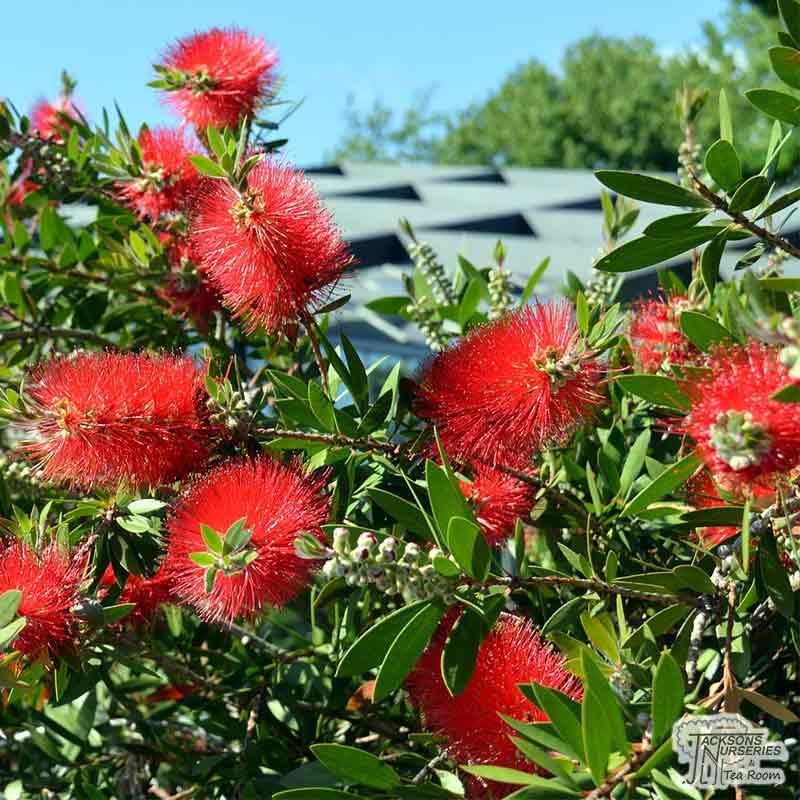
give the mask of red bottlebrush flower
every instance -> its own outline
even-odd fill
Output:
[[[474,671],[465,689],[456,697],[451,696],[441,677],[441,653],[456,616],[452,611],[445,619],[430,644],[407,680],[411,702],[421,714],[425,725],[429,730],[446,738],[448,753],[461,764],[490,764],[528,771],[538,771],[519,752],[508,737],[514,731],[498,714],[527,722],[547,721],[546,714],[526,698],[517,684],[535,682],[560,691],[578,701],[582,696],[582,684],[565,667],[566,658],[545,642],[529,620],[504,613],[479,648]],[[494,785],[495,796],[500,797],[513,791],[510,787]]]
[[[30,161],[24,163],[22,170],[18,177],[9,185],[6,197],[6,203],[10,206],[22,206],[25,196],[39,187],[29,179],[32,171],[32,166]]]
[[[473,505],[477,521],[480,525],[485,539],[490,546],[498,546],[514,535],[517,519],[526,517],[534,502],[534,488],[512,476],[486,465],[478,465],[475,469],[472,482],[461,481],[460,486],[463,494]]]
[[[78,110],[70,98],[61,96],[53,104],[43,98],[37,101],[31,111],[29,116],[31,132],[43,139],[53,138],[60,141],[62,137],[61,132],[70,126],[58,115],[63,114],[72,115]]]
[[[245,116],[253,116],[261,100],[275,80],[274,70],[278,60],[277,52],[265,44],[263,38],[254,36],[243,30],[214,28],[208,31],[194,34],[179,40],[167,50],[163,58],[163,66],[179,75],[180,88],[169,91],[165,99],[186,121],[203,130],[210,124],[218,128],[233,127]]]
[[[115,488],[122,480],[137,485],[160,485],[177,479],[203,464],[208,456],[208,430],[203,416],[202,397],[204,376],[191,359],[164,355],[108,353],[80,353],[74,357],[59,357],[40,366],[33,374],[29,391],[35,416],[30,425],[33,440],[25,449],[38,461],[44,477],[86,488],[97,486]]]
[[[184,129],[172,129],[159,128],[152,130],[144,129],[139,137],[143,169],[140,177],[120,185],[119,192],[125,202],[131,206],[142,217],[148,216],[154,220],[167,213],[179,211],[184,208],[198,182],[198,173],[188,158],[194,150],[188,145]]]
[[[134,603],[136,607],[121,622],[135,625],[143,625],[150,622],[161,605],[170,601],[171,595],[169,584],[169,576],[164,573],[163,569],[159,569],[153,576],[149,577],[128,574],[124,588],[115,603]],[[116,583],[116,577],[110,564],[104,573],[100,583],[101,587],[100,596],[104,597],[110,587]]]
[[[586,417],[600,401],[601,366],[581,342],[571,306],[563,302],[525,307],[473,330],[457,344],[437,355],[425,368],[419,380],[417,407],[419,416],[436,426],[448,453],[461,461],[475,460],[524,466],[540,446],[562,439]]]
[[[194,684],[185,683],[185,684],[168,685],[162,686],[141,699],[144,704],[151,704],[167,702],[177,702],[196,692],[199,688]]]
[[[247,315],[250,331],[262,324],[268,331],[275,331],[304,315],[310,305],[321,298],[326,287],[330,290],[352,260],[329,211],[324,208],[312,184],[297,170],[274,159],[264,159],[247,176],[247,189],[240,195],[228,182],[217,180],[206,181],[198,199],[190,230],[190,241],[201,267],[221,292],[224,302],[238,315]]]
[[[200,617],[206,620],[232,621],[240,617],[251,618],[266,605],[281,606],[298,595],[308,581],[313,562],[301,558],[295,551],[294,540],[303,531],[322,538],[320,527],[327,517],[330,501],[320,492],[326,477],[306,478],[296,469],[265,457],[252,461],[246,460],[229,462],[211,471],[190,488],[168,522],[169,540],[164,570],[170,577],[174,594],[195,608]],[[245,527],[253,533],[246,548],[257,554],[252,561],[215,573],[212,591],[206,592],[206,570],[191,559],[189,554],[208,551],[201,532],[201,525],[208,525],[224,537],[230,526],[241,518],[245,518]]]
[[[30,657],[36,657],[45,650],[54,655],[64,651],[74,644],[76,632],[76,621],[69,611],[78,601],[78,588],[83,578],[84,558],[67,556],[53,543],[37,553],[20,541],[15,541],[0,552],[0,595],[9,590],[22,591],[22,597],[17,614],[26,618],[26,625],[10,646]]]
[[[688,415],[676,424],[676,430],[689,436],[696,442],[698,451],[715,477],[733,490],[741,493],[756,484],[765,485],[800,465],[800,419],[794,406],[771,399],[773,394],[791,382],[786,367],[780,363],[780,348],[754,343],[744,347],[722,348],[713,353],[709,361],[709,372],[683,384],[692,402]]]
[[[667,364],[680,364],[685,362],[697,353],[696,349],[683,334],[680,325],[680,315],[685,310],[689,310],[693,307],[684,296],[674,296],[669,298],[650,299],[637,304],[633,307],[629,333],[635,354],[643,370],[654,373]]]
[[[201,334],[209,331],[212,314],[221,308],[219,296],[206,278],[199,270],[192,256],[190,245],[184,237],[173,237],[169,234],[163,233],[159,236],[165,243],[167,258],[173,270],[172,274],[167,277],[165,286],[158,291],[158,295],[173,315],[182,318],[189,318]]]

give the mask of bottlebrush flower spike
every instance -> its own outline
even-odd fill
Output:
[[[457,617],[453,612],[444,621],[407,680],[411,702],[420,713],[427,729],[446,738],[448,755],[461,764],[490,764],[528,771],[537,771],[516,748],[509,738],[514,731],[498,714],[525,722],[548,721],[545,713],[526,698],[518,688],[518,684],[536,682],[559,691],[576,700],[582,698],[582,684],[565,667],[566,658],[545,642],[530,621],[510,614],[501,614],[495,627],[480,645],[473,674],[464,690],[454,697],[449,692],[441,676],[441,655],[448,635]],[[493,784],[494,797],[501,797],[513,791],[511,787]],[[470,796],[482,796],[477,791]]]
[[[170,85],[165,99],[185,121],[204,131],[209,124],[218,128],[233,127],[245,116],[253,116],[260,102],[275,81],[274,70],[278,61],[277,51],[266,45],[263,39],[240,29],[214,29],[194,34],[179,40],[168,49],[158,70]]]
[[[786,369],[780,362],[780,349],[752,342],[749,346],[717,349],[709,358],[709,372],[683,384],[692,402],[688,415],[676,423],[676,430],[689,436],[695,441],[698,451],[715,477],[734,492],[745,493],[751,486],[769,484],[800,465],[800,418],[794,405],[773,400],[772,395],[791,382]]]
[[[601,365],[581,342],[571,306],[566,301],[526,307],[473,330],[458,343],[439,354],[425,367],[419,380],[417,413],[437,427],[446,451],[456,459],[525,466],[539,447],[562,439],[593,411],[601,400],[598,390],[601,379]]]
[[[122,624],[145,625],[151,621],[161,605],[170,601],[172,596],[169,585],[169,576],[160,568],[154,575],[148,577],[131,574],[127,576],[124,588],[115,604],[134,603],[136,607],[122,620]],[[107,594],[109,589],[116,583],[116,577],[110,564],[104,573],[100,583],[100,595],[101,599]]]
[[[29,116],[31,132],[43,139],[53,138],[60,141],[62,137],[62,131],[70,125],[59,115],[64,114],[70,115],[76,112],[77,108],[70,98],[61,96],[53,104],[43,98],[37,101],[31,111]]]
[[[76,635],[76,621],[69,610],[78,603],[78,588],[83,578],[85,559],[79,556],[71,557],[61,552],[54,542],[37,553],[20,541],[15,541],[0,550],[0,595],[9,590],[17,590],[23,593],[17,614],[26,618],[26,624],[16,639],[11,643],[11,647],[34,659],[44,651],[55,655],[68,649],[74,644]]]
[[[122,480],[137,485],[159,485],[176,480],[202,465],[208,457],[208,429],[203,417],[202,397],[204,376],[190,358],[159,355],[116,353],[80,353],[74,357],[58,357],[37,367],[28,389],[33,417],[28,423],[32,440],[26,447],[28,454],[38,461],[44,477],[84,488],[99,486],[114,489]]]
[[[297,468],[284,465],[266,456],[253,461],[245,460],[229,462],[205,475],[187,492],[168,522],[169,539],[164,571],[169,576],[174,594],[195,608],[201,619],[231,621],[240,617],[251,618],[266,605],[280,606],[297,596],[307,583],[314,562],[301,558],[295,551],[295,538],[303,531],[322,538],[320,527],[327,517],[330,502],[321,492],[326,476],[304,477]],[[211,591],[207,591],[205,567],[197,564],[190,555],[209,551],[201,530],[201,525],[209,526],[224,539],[231,526],[243,517],[245,530],[252,532],[243,554],[251,556],[212,574]]]
[[[485,539],[490,546],[498,546],[514,535],[517,519],[526,519],[534,503],[534,488],[512,476],[486,465],[479,465],[475,468],[472,482],[460,481],[461,492],[473,505],[476,518],[482,530]]]
[[[697,350],[684,335],[680,326],[680,315],[685,310],[689,310],[693,307],[684,296],[674,296],[667,299],[662,298],[646,300],[633,306],[629,334],[635,354],[644,372],[654,373],[668,364],[681,364],[697,354]]]
[[[138,138],[142,159],[142,176],[119,185],[119,193],[123,200],[142,217],[148,216],[154,221],[164,214],[184,209],[198,183],[198,173],[188,158],[192,151],[183,129],[157,128],[153,130],[144,129]]]
[[[190,228],[191,244],[202,268],[219,290],[225,303],[238,315],[246,315],[250,332],[261,324],[272,333],[291,321],[295,322],[334,285],[351,262],[351,258],[329,211],[324,208],[312,184],[297,170],[275,159],[264,159],[247,175],[247,188],[240,194],[224,180],[207,180],[199,196]]]

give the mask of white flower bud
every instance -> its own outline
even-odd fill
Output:
[[[357,542],[357,546],[361,548],[366,548],[371,549],[377,542],[377,538],[373,533],[369,532],[362,532],[358,538]]]
[[[349,547],[349,539],[350,537],[349,532],[346,528],[338,527],[333,530],[333,549],[339,554],[344,555]]]

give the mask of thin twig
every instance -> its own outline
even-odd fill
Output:
[[[320,379],[324,393],[330,398],[330,390],[327,377],[327,368],[324,362],[316,329],[316,324],[308,311],[304,311],[301,315],[301,320],[306,330],[320,375]]]
[[[698,176],[695,171],[689,168],[689,172],[695,187],[702,196],[708,200],[719,210],[723,212],[743,228],[749,231],[758,238],[788,253],[796,258],[800,258],[800,249],[787,239],[771,232],[747,218],[743,213],[731,210],[727,201],[712,191]]]
[[[274,428],[262,428],[254,430],[253,435],[257,438],[269,439],[290,438],[311,442],[316,442],[353,448],[364,451],[378,451],[389,454],[399,455],[405,446],[368,437],[352,437],[341,434],[324,434]]]
[[[640,600],[660,605],[669,606],[677,603],[697,607],[701,605],[701,597],[693,597],[686,595],[666,595],[641,591],[611,584],[595,579],[584,579],[561,575],[510,577],[491,577],[481,585],[500,585],[509,587],[511,590],[518,589],[534,588],[538,586],[568,586],[574,588],[606,594],[617,595],[631,599]]]
[[[0,345],[13,341],[41,338],[62,339],[71,339],[92,342],[101,346],[111,348],[116,347],[115,343],[91,331],[65,328],[52,328],[44,326],[32,326],[28,329],[22,330],[0,332]]]
[[[622,782],[630,779],[632,773],[636,772],[639,768],[649,757],[653,751],[652,744],[648,741],[642,743],[639,749],[632,758],[627,761],[610,777],[600,786],[595,789],[585,796],[585,800],[597,800],[609,796],[617,786]]]

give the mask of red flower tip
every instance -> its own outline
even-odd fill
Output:
[[[686,297],[674,296],[667,299],[662,298],[646,300],[635,305],[633,309],[629,332],[634,351],[643,371],[654,373],[667,364],[680,364],[685,362],[697,353],[696,349],[685,337],[680,326],[680,315],[685,310],[689,310],[693,307]]]
[[[245,116],[253,116],[261,100],[275,80],[274,70],[278,61],[277,51],[266,45],[263,39],[240,29],[226,29],[214,28],[208,31],[191,35],[179,40],[167,50],[163,58],[163,66],[179,74],[181,87],[168,92],[165,100],[187,121],[203,131],[210,124],[218,128],[233,127]]]
[[[566,301],[526,307],[473,330],[458,343],[436,356],[425,368],[420,378],[417,399],[418,414],[437,427],[443,443],[449,454],[458,459],[524,465],[540,447],[562,439],[591,413],[600,400],[601,366],[581,342],[571,306]]]
[[[266,605],[281,606],[298,595],[307,583],[313,563],[300,557],[295,551],[294,540],[303,531],[322,538],[320,527],[327,517],[330,501],[320,492],[325,480],[324,475],[313,478],[303,476],[297,468],[284,465],[267,457],[229,462],[211,471],[190,488],[168,522],[169,542],[163,571],[169,575],[174,595],[195,608],[200,617],[206,620],[232,621],[240,617],[251,618]],[[194,553],[209,552],[201,532],[201,525],[211,526],[223,538],[232,524],[245,518],[245,528],[253,532],[246,548],[252,558],[216,572],[210,593],[206,586],[206,568],[195,563],[189,556]]]
[[[77,112],[77,107],[70,98],[61,96],[53,104],[43,98],[37,101],[33,107],[29,116],[31,132],[43,139],[54,138],[58,140],[62,139],[62,131],[69,126],[59,114],[71,115]]]
[[[351,258],[329,211],[324,208],[312,184],[297,170],[275,159],[264,159],[247,176],[248,187],[241,195],[227,182],[218,180],[205,181],[196,206],[190,229],[190,241],[201,266],[221,292],[224,302],[238,315],[246,315],[250,331],[261,325],[271,332],[297,320],[341,277]]]
[[[148,216],[154,220],[167,213],[180,211],[185,208],[198,181],[198,173],[188,158],[194,150],[188,145],[185,130],[159,128],[152,130],[144,129],[139,137],[142,160],[142,176],[119,185],[119,192],[124,201],[142,217]]]
[[[190,358],[159,355],[81,352],[74,357],[58,357],[40,366],[33,374],[28,391],[35,417],[29,424],[33,440],[25,447],[30,456],[39,461],[44,477],[84,488],[99,487],[116,488],[122,480],[137,485],[159,485],[179,479],[204,463],[208,456],[207,441],[208,433],[202,409],[203,374]]]
[[[677,432],[690,436],[696,443],[698,451],[715,477],[733,492],[745,493],[756,484],[766,485],[800,465],[800,418],[793,404],[783,403],[772,399],[773,394],[791,382],[786,369],[780,362],[780,348],[754,343],[748,346],[717,349],[710,357],[708,373],[683,384],[691,400],[690,414],[676,423]]]
[[[512,476],[486,465],[479,465],[475,468],[472,482],[460,481],[460,487],[465,497],[472,503],[476,517],[487,543],[491,546],[498,546],[514,535],[517,519],[526,517],[534,503],[534,488]]]
[[[133,603],[136,607],[122,620],[122,624],[131,624],[135,626],[145,625],[151,621],[161,605],[170,601],[171,595],[169,584],[169,576],[164,573],[163,569],[159,569],[153,576],[148,577],[129,574],[122,592],[115,602],[119,604]],[[110,587],[116,583],[116,577],[110,564],[102,576],[100,596],[104,597]]]
[[[54,542],[37,553],[20,541],[15,541],[0,552],[0,595],[9,590],[17,590],[23,592],[17,614],[26,618],[26,625],[10,646],[30,657],[36,657],[45,650],[54,655],[69,649],[76,642],[76,621],[69,610],[79,601],[78,588],[83,578],[85,559],[78,556],[71,557],[61,552]]]
[[[490,764],[528,771],[538,771],[519,752],[509,738],[514,731],[499,715],[526,722],[548,721],[546,714],[526,698],[518,688],[518,684],[536,682],[559,691],[576,700],[582,698],[582,684],[565,666],[566,658],[546,643],[530,620],[502,613],[493,630],[480,645],[473,674],[464,690],[455,697],[450,694],[441,677],[441,654],[449,632],[457,617],[452,611],[445,619],[407,681],[411,702],[420,711],[426,728],[446,738],[448,753],[461,764]],[[513,791],[511,787],[494,785],[495,796],[500,797]]]

